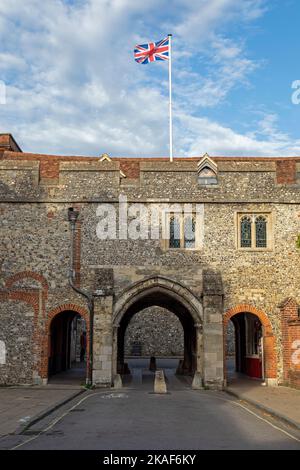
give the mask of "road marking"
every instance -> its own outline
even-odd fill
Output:
[[[236,406],[240,407],[260,420],[263,421],[268,424],[275,429],[285,434],[292,439],[300,443],[300,439],[299,439],[281,428],[272,423],[266,419],[260,416],[245,406],[240,403],[236,401],[223,398],[214,396],[217,398],[217,399],[228,402]]]
[[[99,393],[94,393],[83,398],[60,416],[54,419],[50,424],[50,425],[31,438],[17,445],[10,449],[10,450],[14,450],[21,447],[26,444],[36,439],[43,434],[51,429],[68,414],[73,410],[79,405],[87,399],[100,394],[103,393],[103,392]]]
[[[110,399],[119,398],[117,399],[122,398],[128,398],[129,396],[124,393],[117,393],[119,394],[114,393],[110,393],[110,394],[101,395],[101,398]]]

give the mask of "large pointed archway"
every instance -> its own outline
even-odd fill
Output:
[[[202,304],[188,288],[182,284],[160,276],[145,279],[135,284],[124,290],[116,302],[114,308],[114,317],[113,324],[114,328],[113,349],[113,374],[122,373],[124,365],[124,339],[126,330],[130,321],[135,314],[151,306],[157,306],[168,310],[177,316],[181,323],[184,333],[184,357],[181,369],[182,373],[192,375],[198,371],[203,377],[202,327],[203,315]]]

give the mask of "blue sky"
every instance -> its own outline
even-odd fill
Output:
[[[11,132],[25,151],[72,155],[99,155],[105,152],[113,156],[168,156],[168,64],[159,62],[147,65],[138,65],[133,58],[134,44],[160,40],[169,33],[173,35],[174,154],[178,156],[199,156],[207,152],[211,155],[236,155],[271,156],[300,155],[300,106],[292,103],[292,83],[300,78],[299,52],[300,48],[299,26],[300,0],[150,0],[146,2],[130,0],[0,0],[0,78],[6,87],[6,104],[0,104],[0,132]]]

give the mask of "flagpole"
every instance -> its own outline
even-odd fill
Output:
[[[172,53],[171,46],[172,34],[168,34],[169,40],[169,150],[170,162],[173,162],[173,146],[172,119],[172,69],[171,65],[172,59]]]

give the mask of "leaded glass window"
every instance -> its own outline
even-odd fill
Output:
[[[263,216],[257,216],[255,220],[255,225],[256,243],[256,247],[259,248],[266,248],[267,246],[267,222],[265,217]]]
[[[192,213],[169,213],[168,220],[169,230],[168,248],[192,249],[196,249],[196,214]]]
[[[169,247],[172,248],[180,248],[180,231],[181,233],[180,226],[180,221],[179,217],[172,214],[170,218],[170,234]]]
[[[240,229],[241,247],[244,248],[251,248],[252,243],[251,240],[252,236],[251,223],[251,218],[248,216],[246,216],[241,219],[240,225]]]
[[[196,220],[195,216],[191,215],[187,217],[186,217],[184,221],[184,247],[187,248],[195,248],[195,238]]]
[[[271,214],[255,213],[251,213],[243,214],[239,214],[239,247],[242,248],[259,249],[257,250],[266,249],[270,249],[272,244],[271,241],[272,237],[271,230],[272,226],[271,221]]]

